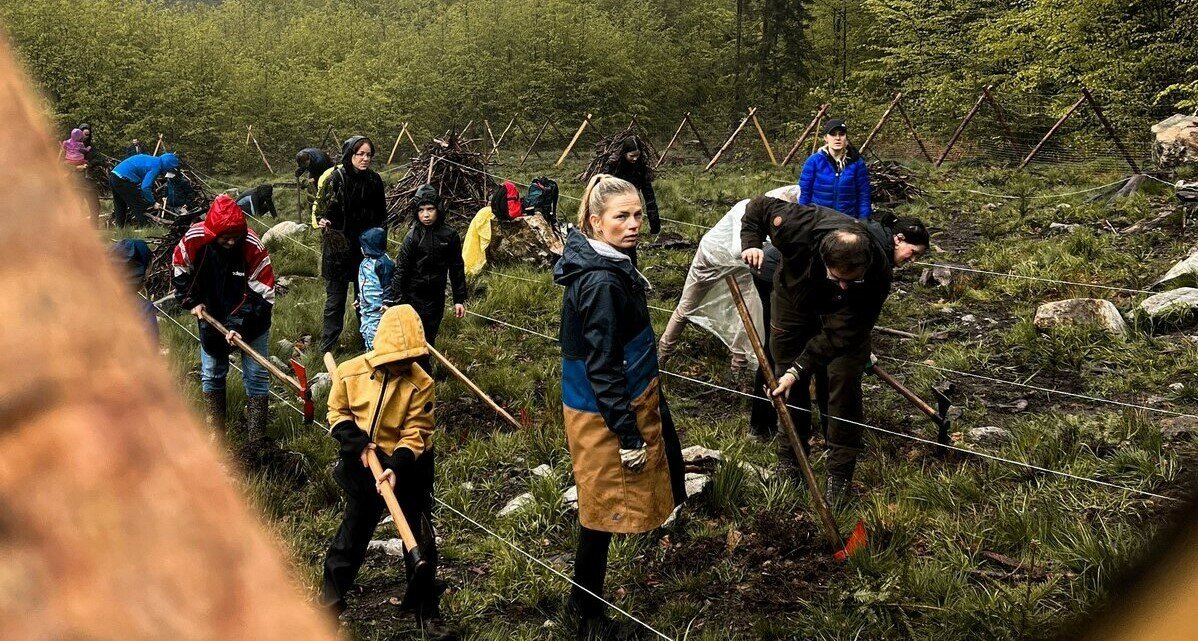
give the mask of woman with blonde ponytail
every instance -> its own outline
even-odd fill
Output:
[[[647,279],[636,269],[636,248],[643,216],[639,193],[633,184],[603,173],[589,180],[579,211],[577,226],[567,237],[563,256],[555,266],[554,281],[565,288],[559,337],[562,350],[562,396],[566,433],[578,489],[580,529],[574,574],[575,583],[596,595],[602,595],[609,546],[612,533],[644,533],[659,527],[685,497],[681,449],[667,404],[660,390],[656,343],[646,302]],[[605,615],[602,601],[576,586],[567,605],[571,620],[577,622],[579,638],[596,639],[635,638],[638,630],[631,622],[614,622]]]

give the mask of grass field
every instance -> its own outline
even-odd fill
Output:
[[[935,426],[876,378],[866,378],[866,422],[889,433],[871,431],[847,508],[839,516],[842,532],[863,519],[870,534],[869,548],[844,564],[830,560],[801,487],[777,475],[764,480],[736,461],[773,469],[775,446],[747,436],[748,399],[715,388],[667,376],[666,391],[685,447],[697,444],[724,452],[706,493],[686,504],[674,524],[648,535],[617,538],[610,560],[607,597],[674,639],[881,639],[1004,639],[1052,637],[1102,602],[1119,570],[1142,553],[1179,503],[960,452],[938,457],[934,447],[903,435],[934,439]],[[963,449],[1170,497],[1187,497],[1194,480],[1195,444],[1162,439],[1162,414],[1080,398],[1085,395],[1190,414],[1198,413],[1198,331],[1161,333],[1138,323],[1123,341],[1084,328],[1040,335],[1030,321],[1039,303],[1073,297],[1105,297],[1127,312],[1144,294],[956,271],[949,286],[920,285],[918,266],[900,271],[880,324],[919,335],[915,340],[878,336],[874,345],[883,365],[928,399],[931,385],[947,378],[957,383],[958,430],[997,425],[1013,435],[1004,446],[985,447],[957,438]],[[565,639],[559,614],[569,590],[566,582],[513,550],[505,540],[568,575],[578,529],[576,516],[561,498],[573,481],[561,423],[559,354],[554,341],[469,315],[443,324],[438,348],[503,405],[531,420],[522,431],[507,431],[462,385],[447,379],[438,384],[438,498],[446,615],[470,639]],[[1046,279],[1144,289],[1195,244],[1195,232],[1175,225],[1126,237],[1110,232],[1150,216],[1173,195],[1158,183],[1113,204],[1084,195],[1037,198],[1111,183],[1121,176],[1084,167],[1041,167],[1033,172],[967,167],[915,167],[924,196],[898,208],[933,227],[933,250],[923,260]],[[264,512],[304,584],[316,590],[325,547],[340,521],[340,492],[327,474],[336,454],[333,440],[279,401],[272,405],[271,432],[306,460],[309,481],[299,487],[263,476],[244,479],[246,494]],[[703,173],[700,167],[670,168],[657,182],[663,216],[699,225],[714,224],[734,202],[791,181],[791,170],[741,164]],[[491,265],[471,286],[470,311],[556,337],[561,292],[546,271]],[[275,341],[319,333],[323,297],[317,236],[309,233],[270,245],[274,269],[290,282],[275,306],[272,353],[289,356]],[[402,593],[402,565],[396,557],[370,556],[348,616],[359,639],[419,638],[414,625],[387,600]],[[729,373],[727,353],[716,339],[692,327],[668,370],[721,386],[742,387]],[[641,268],[653,285],[650,306],[671,310],[680,292],[694,249],[643,250]],[[163,319],[162,340],[185,393],[199,405],[197,344],[184,330]],[[581,186],[567,177],[580,169],[580,160],[556,172],[545,155],[533,169],[516,170],[512,161],[493,170],[524,182],[537,174],[560,177],[563,210],[571,218]],[[510,499],[527,491],[536,499],[529,508],[507,518],[495,515]],[[947,369],[1076,394],[1066,396],[954,374]],[[361,351],[351,314],[339,359]],[[662,227],[696,242],[703,230],[667,220]],[[1044,232],[1051,222],[1081,224],[1076,233],[1051,237]],[[230,381],[230,408],[241,406],[240,382]],[[287,218],[295,208],[285,191],[275,199]],[[311,372],[324,369],[314,349],[303,357]],[[267,176],[225,176],[228,183],[248,185]],[[655,330],[663,330],[669,311],[653,311]],[[529,471],[544,463],[553,471],[542,478]],[[173,318],[194,332],[194,322],[181,313]],[[453,510],[494,531],[493,537]],[[383,525],[377,538],[394,536]]]

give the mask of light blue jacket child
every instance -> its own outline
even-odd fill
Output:
[[[383,311],[383,298],[393,276],[395,265],[391,258],[386,254],[386,230],[376,227],[363,232],[360,237],[362,252],[365,257],[360,263],[357,288],[360,320],[360,331],[368,351],[373,349],[373,342]]]

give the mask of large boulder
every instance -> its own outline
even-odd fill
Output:
[[[1198,287],[1198,247],[1195,247],[1187,257],[1181,260],[1172,267],[1157,281],[1151,286],[1155,289],[1172,289],[1184,287]]]
[[[1188,116],[1179,114],[1170,117],[1152,126],[1151,131],[1155,135],[1154,154],[1160,167],[1168,168],[1189,162],[1198,162],[1198,116]]]
[[[563,243],[551,226],[540,214],[534,214],[511,221],[493,221],[492,226],[492,238],[486,252],[488,263],[497,265],[514,264],[525,264],[543,268],[551,268],[564,251]]]
[[[302,234],[309,226],[299,222],[293,221],[282,221],[273,226],[264,233],[261,237],[262,242],[269,246],[274,241],[280,238]]]
[[[1182,287],[1151,296],[1142,301],[1137,308],[1137,312],[1140,317],[1157,327],[1184,327],[1193,324],[1198,318],[1198,288],[1192,287]]]
[[[1127,325],[1118,310],[1112,302],[1102,299],[1069,299],[1042,304],[1037,310],[1034,319],[1034,326],[1041,331],[1048,331],[1053,328],[1068,325],[1100,327],[1112,335],[1118,337],[1124,337],[1127,333]]]

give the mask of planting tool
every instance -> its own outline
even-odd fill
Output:
[[[846,544],[842,539],[837,526],[820,490],[810,463],[800,441],[785,401],[782,397],[770,394],[770,399],[786,432],[803,475],[825,538],[835,551],[834,555],[837,560],[843,560],[864,546],[867,538],[863,522],[858,521]],[[738,285],[733,275],[725,277],[748,337],[756,355],[767,384],[770,390],[777,389],[778,382]]]
[[[238,336],[232,341],[235,346],[269,372],[273,376],[293,389],[303,404],[304,424],[312,424],[314,417],[314,406],[307,379],[306,368],[295,359],[291,359],[289,363],[295,376],[287,374],[276,366],[264,356],[255,351],[252,347]],[[230,331],[205,310],[201,310],[201,318],[223,335],[228,335]]]
[[[412,578],[406,583],[408,592],[402,601],[407,604],[413,596],[410,592],[415,585],[427,585],[428,582],[415,580],[419,576],[430,572],[436,569],[423,552],[407,520],[389,483],[378,484],[381,494],[404,546],[405,553],[409,555],[413,570]],[[374,448],[368,448],[366,452],[367,463],[377,484],[383,474],[383,469]],[[333,385],[338,385],[337,364],[331,353],[325,352],[323,359]],[[373,433],[375,425],[371,425],[368,433]],[[378,420],[379,412],[375,411],[374,420]]]
[[[520,429],[523,425],[500,406],[487,394],[467,377],[444,356],[430,344],[427,346],[430,353],[460,381],[494,411],[499,414],[502,419],[516,429]]]
[[[889,385],[911,402],[921,411],[931,418],[938,427],[937,442],[942,446],[948,445],[950,441],[949,437],[951,420],[948,416],[952,403],[949,395],[954,391],[954,385],[950,383],[932,388],[937,404],[936,410],[876,363],[872,363],[867,369]],[[942,456],[946,454],[946,448],[940,447],[937,452]]]

